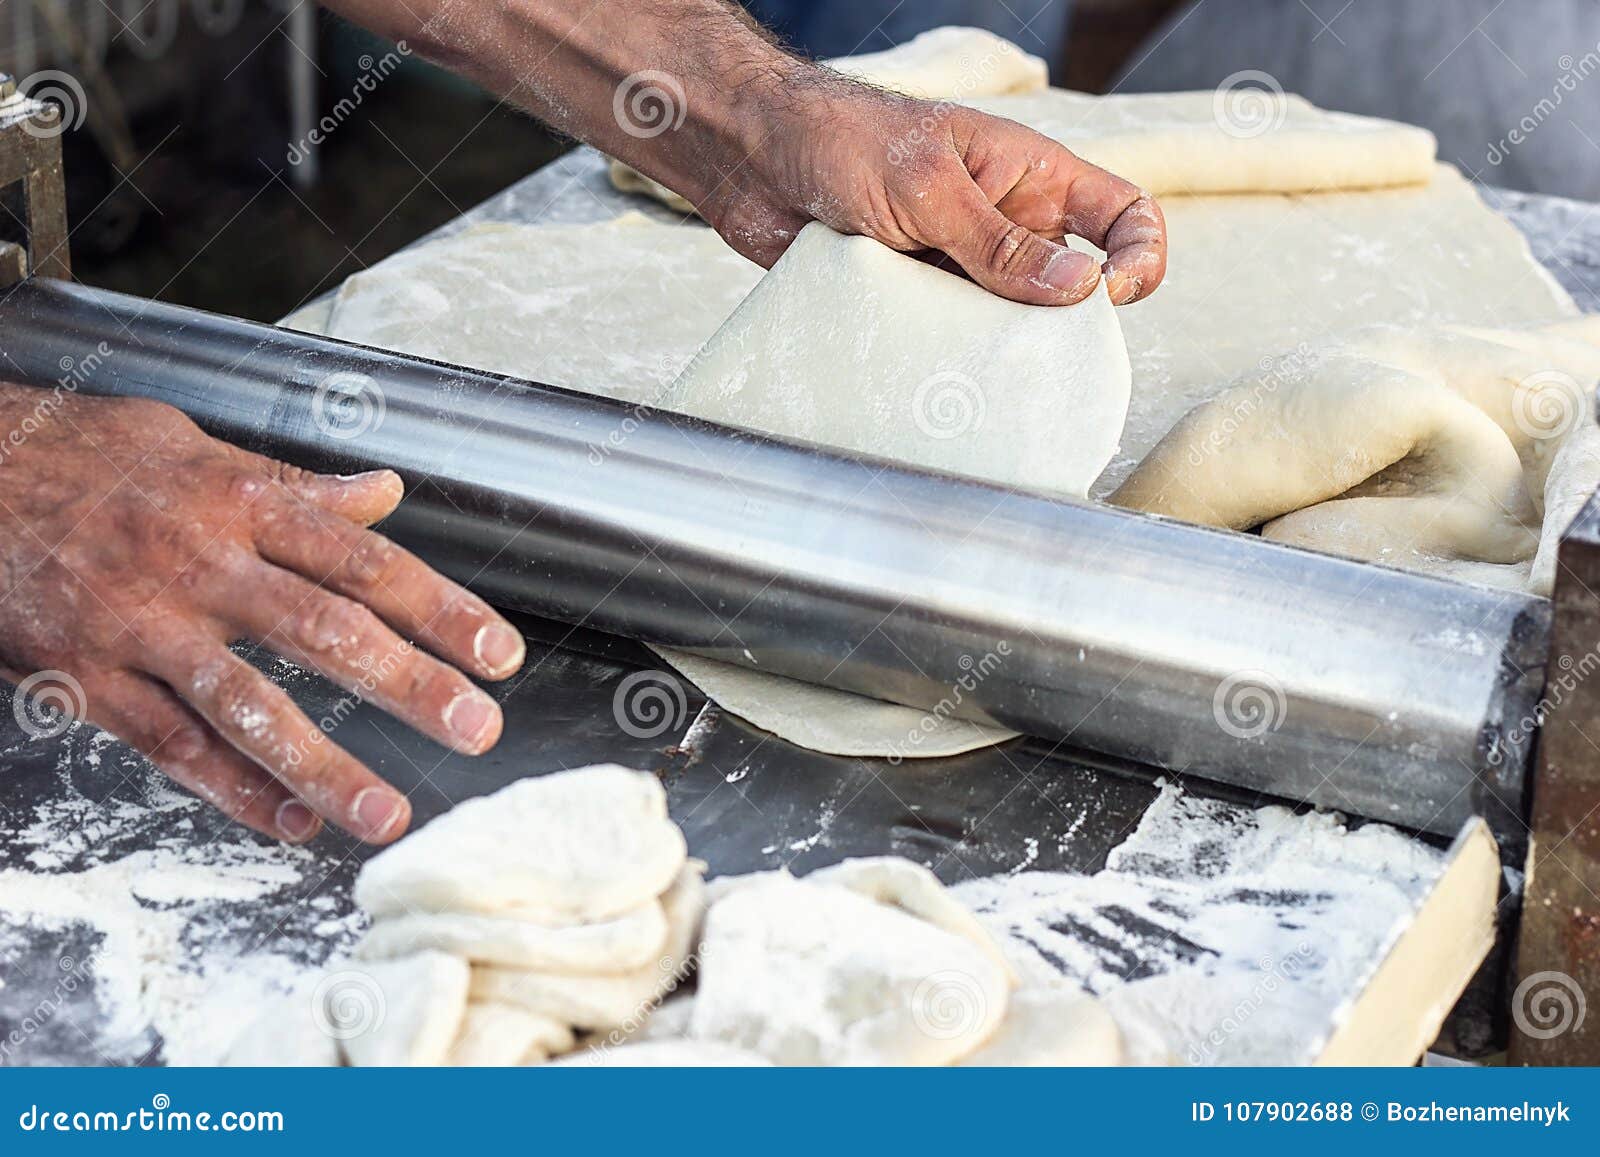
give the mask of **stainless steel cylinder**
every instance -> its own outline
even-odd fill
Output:
[[[1546,602],[1352,563],[1229,534],[849,456],[567,391],[37,278],[14,288],[0,304],[0,372],[42,387],[59,383],[64,358],[75,359],[73,389],[170,401],[218,437],[312,468],[345,472],[387,465],[404,475],[409,494],[383,530],[498,604],[941,713],[990,722],[1138,762],[1449,835],[1474,811],[1515,836],[1549,623]]]

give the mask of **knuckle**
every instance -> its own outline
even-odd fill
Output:
[[[369,639],[379,626],[376,616],[366,608],[335,596],[318,593],[292,612],[285,625],[288,634],[310,655],[342,659]]]
[[[987,261],[988,268],[999,274],[1010,274],[1015,272],[1025,259],[1033,236],[1030,231],[1020,225],[1010,224],[999,230],[990,243]]]
[[[330,577],[341,588],[365,592],[374,591],[388,586],[397,578],[404,563],[404,557],[398,548],[381,536],[369,532],[361,535],[354,546],[338,564]]]

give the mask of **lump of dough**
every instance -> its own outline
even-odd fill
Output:
[[[1261,524],[1264,538],[1470,581],[1548,594],[1560,532],[1600,479],[1600,457],[1584,448],[1594,445],[1592,392],[1600,376],[1600,334],[1591,318],[1512,329],[1380,326],[1359,330],[1326,347],[1264,363],[1261,374],[1242,380],[1185,416],[1110,498],[1119,505],[1238,530]]]
[[[731,1044],[760,1053],[780,1065],[943,1065],[959,1060],[988,1041],[1004,1018],[1010,984],[1008,972],[969,940],[847,889],[776,876],[754,880],[718,901],[708,913],[699,982],[690,1020],[691,1037]]]
[[[669,926],[668,941],[658,958],[630,972],[607,975],[568,975],[488,965],[473,968],[470,993],[474,1001],[504,1003],[590,1031],[629,1030],[643,1022],[662,997],[675,990],[696,960],[700,929],[706,908],[702,861],[690,861],[661,900]]]
[[[660,902],[654,900],[614,918],[583,924],[548,926],[527,920],[457,913],[423,913],[383,918],[373,925],[357,948],[357,956],[366,959],[396,958],[424,949],[444,950],[472,961],[557,973],[582,974],[612,974],[633,971],[660,957],[668,936],[668,924]]]
[[[403,959],[368,963],[362,969],[333,974],[321,988],[327,1005],[324,1015],[349,1065],[370,1067],[435,1066],[445,1063],[465,1015],[470,967],[460,958],[437,952],[423,952]]]
[[[357,878],[354,897],[374,917],[430,912],[482,913],[542,923],[589,923],[615,917],[649,903],[671,885],[686,861],[686,846],[680,830],[668,819],[664,791],[653,775],[613,765],[597,766],[527,778],[485,797],[465,801],[369,860]]]
[[[1031,306],[1005,300],[972,283],[863,237],[845,237],[813,221],[664,394],[661,405],[692,416],[844,450],[984,479],[1005,487],[1082,497],[1116,450],[1128,404],[1131,374],[1119,324],[1103,283],[1086,301],[1071,307]]]
[[[1015,972],[992,937],[969,908],[952,896],[930,869],[901,857],[881,856],[848,859],[812,872],[805,877],[808,882],[845,888],[906,913],[969,941],[1004,971],[1011,983],[1017,982]]]
[[[468,1003],[466,1013],[446,1062],[453,1067],[503,1067],[543,1063],[550,1056],[570,1051],[575,1042],[573,1031],[566,1025],[510,1005],[484,1002]]]
[[[1093,995],[1061,985],[1026,987],[1012,994],[1005,1019],[997,1033],[988,1043],[958,1063],[970,1067],[1092,1067],[1120,1065],[1123,1060],[1122,1035],[1113,1017]]]
[[[1090,95],[1057,88],[1026,95],[985,97],[965,101],[980,110],[1022,123],[1153,194],[1301,193],[1380,188],[1428,183],[1434,172],[1436,141],[1427,130],[1411,125],[1319,109],[1300,96],[1245,89],[1178,93]]]
[[[1500,563],[1525,561],[1536,549],[1538,516],[1525,484],[1521,461],[1506,434],[1483,411],[1442,384],[1342,349],[1284,359],[1258,379],[1241,381],[1183,418],[1109,499],[1116,505],[1208,525],[1245,529],[1264,524],[1263,537],[1363,559],[1398,562],[1397,552]]]

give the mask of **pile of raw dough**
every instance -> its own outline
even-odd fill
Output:
[[[1230,386],[1179,421],[1108,501],[1133,509],[1239,530],[1259,527],[1265,539],[1477,582],[1547,593],[1553,586],[1558,535],[1600,479],[1592,396],[1600,377],[1600,317],[1511,330],[1374,328],[1319,349],[1282,358]]]
[[[641,1021],[660,998],[683,981],[704,913],[704,864],[688,858],[682,833],[667,815],[664,791],[654,776],[610,764],[522,780],[490,796],[464,802],[366,863],[356,882],[356,898],[375,921],[348,968],[323,979],[309,1006],[298,993],[261,1033],[283,1032],[290,1021],[301,1037],[307,1017],[337,1044],[343,1062],[354,1065],[499,1065],[535,1063],[574,1048],[580,1032],[615,1030]],[[236,1054],[256,1055],[262,1046],[248,1037]]]
[[[778,871],[704,885],[704,864],[689,858],[656,777],[609,764],[523,780],[493,795],[465,802],[373,858],[357,878],[356,897],[375,920],[354,959],[272,1003],[236,1042],[224,1062],[231,1065],[490,1066],[535,1064],[568,1053],[572,1063],[613,1065],[1114,1064],[1122,1057],[1119,1030],[1093,998],[1073,988],[1035,984],[1016,994],[1014,970],[975,918],[925,868],[894,858],[847,861],[798,880]],[[697,991],[656,1005],[681,985],[697,969]]]

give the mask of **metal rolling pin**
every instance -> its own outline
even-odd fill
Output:
[[[500,605],[933,711],[1002,725],[1137,762],[1449,835],[1474,811],[1516,833],[1548,629],[1547,603],[1279,547],[1262,541],[849,456],[571,392],[59,282],[34,278],[0,301],[0,373],[38,385],[158,399],[179,407],[216,436],[307,467],[343,472],[388,465],[405,477],[409,494],[383,530]]]

